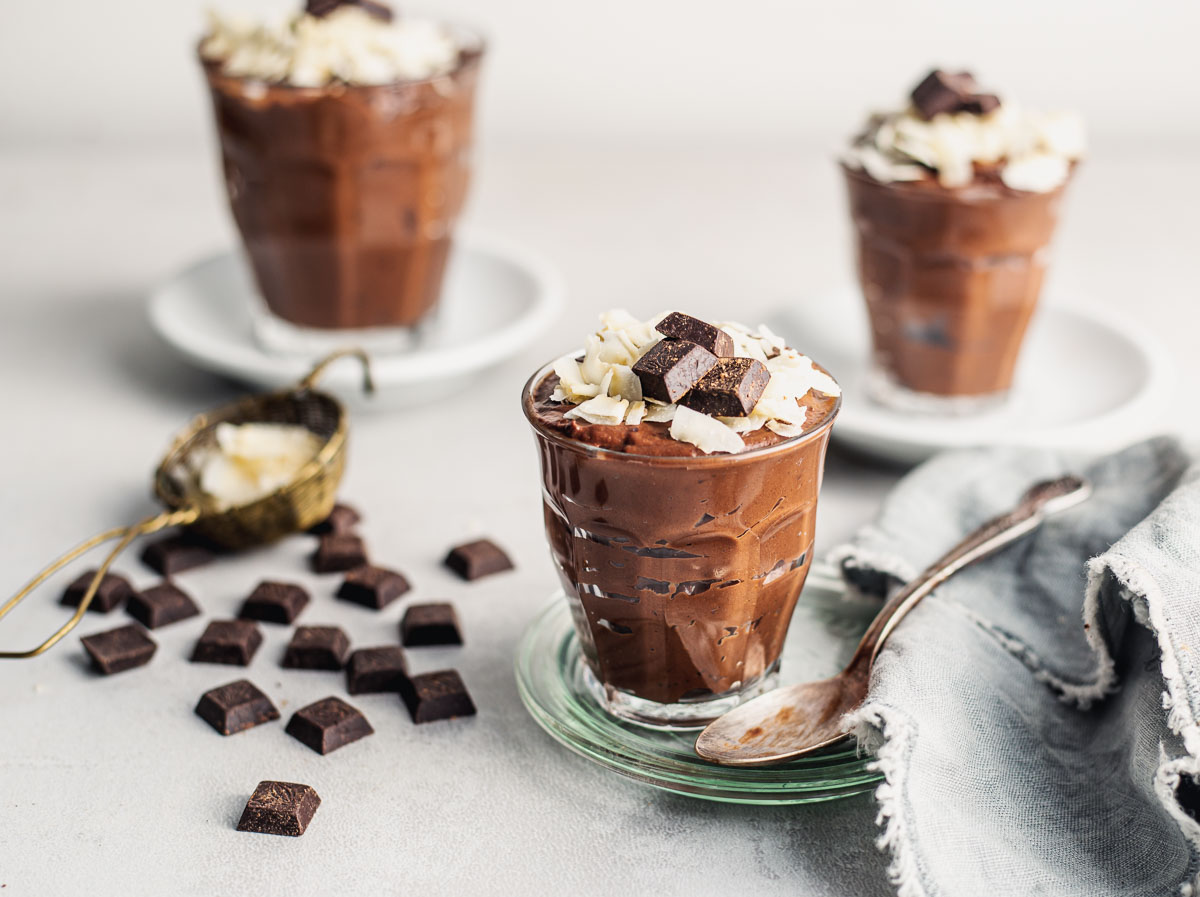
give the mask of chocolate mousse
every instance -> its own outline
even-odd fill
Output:
[[[842,160],[856,236],[858,272],[871,323],[874,367],[871,389],[877,400],[904,407],[937,410],[972,410],[1001,400],[1010,388],[1023,338],[1039,297],[1064,190],[1084,149],[1083,127],[1075,115],[1031,112],[981,89],[969,73],[932,72],[913,90],[907,109],[873,117]]]
[[[770,375],[750,413],[739,417],[707,416],[682,404],[652,404],[640,396],[641,381],[623,375],[655,347],[676,339],[619,313],[611,313],[599,333],[590,337],[582,360],[570,355],[534,375],[522,400],[540,451],[547,537],[579,634],[583,656],[613,713],[661,725],[693,725],[714,717],[767,683],[776,668],[790,619],[811,562],[816,504],[830,429],[840,405],[838,385],[824,370],[768,332],[723,325],[733,342],[729,360],[752,360]],[[725,395],[745,396],[743,382],[729,382]],[[613,402],[627,405],[617,420]],[[715,433],[724,428],[733,440]]]
[[[469,185],[473,103],[483,49],[480,40],[436,23],[396,16],[380,3],[321,1],[280,27],[250,27],[218,17],[199,49],[214,106],[230,203],[260,291],[271,314],[292,325],[316,329],[407,328],[423,320],[437,304],[456,222]]]

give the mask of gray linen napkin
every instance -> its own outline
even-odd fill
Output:
[[[920,604],[893,634],[876,662],[869,700],[853,717],[859,734],[887,778],[878,790],[880,847],[891,852],[890,874],[902,897],[977,897],[981,895],[1200,895],[1200,827],[1187,810],[1200,813],[1200,790],[1189,776],[1200,771],[1200,464],[1175,442],[1161,438],[1092,462],[1037,450],[984,450],[939,456],[908,475],[891,495],[878,519],[833,555],[850,584],[876,594],[914,575],[980,522],[1011,507],[1034,480],[1080,471],[1094,483],[1095,495],[1084,505],[1046,523],[1040,531],[954,578]]]

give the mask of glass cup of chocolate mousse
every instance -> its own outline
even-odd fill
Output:
[[[869,314],[872,342],[871,396],[878,402],[898,409],[944,413],[971,413],[1001,404],[1010,390],[1023,338],[1039,297],[1064,190],[1086,148],[1083,124],[1075,114],[1034,112],[980,90],[972,75],[933,70],[912,92],[906,109],[874,115],[841,160],[856,238],[858,276]]]
[[[811,562],[816,508],[831,427],[840,407],[840,389],[829,373],[765,328],[751,330],[736,324],[715,325],[678,313],[640,322],[624,312],[609,312],[582,352],[565,356],[535,373],[523,391],[523,410],[534,432],[540,460],[547,537],[578,634],[588,687],[610,714],[644,724],[672,728],[698,727],[774,685],[784,639]]]
[[[419,325],[428,324],[437,305],[457,220],[468,189],[475,92],[484,46],[478,35],[439,22],[397,16],[376,0],[310,0],[304,11],[279,24],[267,24],[214,14],[199,51],[214,107],[228,196],[263,304],[255,313],[258,341],[272,349],[311,353],[352,343],[383,351],[411,346]]]

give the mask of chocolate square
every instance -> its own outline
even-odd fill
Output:
[[[195,709],[196,713],[222,735],[228,736],[280,718],[279,712],[269,698],[248,680],[242,679],[208,691],[201,698]]]
[[[190,661],[245,666],[249,664],[262,642],[262,637],[257,625],[251,620],[231,620],[229,621],[211,621],[195,646]]]
[[[352,532],[353,528],[361,519],[359,512],[351,506],[343,504],[336,504],[327,518],[309,528],[307,532],[314,535],[325,535],[333,533],[346,534]]]
[[[667,338],[657,343],[633,364],[632,370],[639,378],[644,397],[666,403],[675,403],[706,373],[717,363],[717,357],[704,347],[685,341]]]
[[[444,560],[445,565],[464,579],[469,581],[500,572],[513,569],[512,562],[504,551],[488,538],[474,541],[453,547]]]
[[[922,118],[928,120],[939,114],[958,112],[966,98],[975,91],[977,86],[974,77],[968,72],[951,73],[940,70],[933,70],[912,90],[911,97],[914,106]]]
[[[667,337],[681,340],[699,345],[718,357],[732,357],[734,353],[734,344],[731,336],[723,330],[702,320],[677,312],[672,312],[662,319],[656,326],[657,331]]]
[[[135,592],[130,583],[123,577],[108,571],[101,580],[88,608],[90,612],[107,613],[126,601]],[[68,586],[61,597],[60,604],[73,607],[79,606],[97,571],[93,569],[82,574]]]
[[[200,614],[200,609],[186,593],[170,582],[165,582],[148,589],[135,593],[129,598],[126,609],[129,614],[149,629],[156,629]]]
[[[462,645],[463,641],[454,607],[448,603],[429,603],[412,605],[406,611],[400,625],[401,643],[407,647],[442,645]]]
[[[324,755],[372,734],[374,730],[360,711],[334,695],[299,709],[292,717],[286,727],[288,733],[316,752]]]
[[[407,708],[414,723],[423,723],[459,717],[476,715],[476,708],[458,672],[454,670],[445,670],[411,677],[401,688],[400,695]]]
[[[962,103],[962,109],[963,111],[978,115],[985,115],[997,109],[1001,104],[999,97],[993,94],[989,94],[977,93],[972,95]]]
[[[410,590],[410,586],[403,574],[384,568],[368,565],[348,572],[337,593],[337,598],[380,610]]]
[[[368,560],[364,543],[357,535],[333,533],[321,537],[317,549],[310,558],[312,569],[318,573],[344,572],[367,564]]]
[[[275,623],[291,624],[308,604],[310,600],[309,594],[302,586],[290,583],[271,581],[262,581],[246,599],[239,612],[239,618]]]
[[[155,653],[157,645],[145,632],[142,628],[133,623],[116,629],[82,638],[81,642],[89,655],[93,666],[97,671],[105,675],[109,675],[147,664]]]
[[[181,572],[207,564],[215,559],[215,554],[212,549],[193,536],[182,534],[167,537],[151,543],[144,548],[140,559],[149,567],[164,577],[169,577]]]
[[[341,670],[345,664],[346,656],[349,651],[349,641],[343,630],[338,627],[328,626],[301,626],[296,628],[283,660],[283,666],[287,668],[321,670]]]
[[[771,376],[769,371],[763,363],[755,359],[738,357],[721,359],[709,372],[705,374],[681,400],[680,404],[707,415],[726,417],[741,417],[749,415],[767,386]]]
[[[352,695],[363,693],[397,692],[407,677],[407,667],[403,650],[399,646],[392,645],[380,647],[360,649],[351,654],[347,666],[347,690]]]
[[[237,826],[237,831],[297,837],[303,834],[321,802],[315,790],[306,785],[274,781],[262,781],[248,801]]]

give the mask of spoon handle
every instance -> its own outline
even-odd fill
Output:
[[[905,615],[920,601],[952,575],[964,567],[991,554],[1034,530],[1049,516],[1075,506],[1088,498],[1091,492],[1090,484],[1075,475],[1037,483],[1027,491],[1014,509],[983,524],[891,597],[883,606],[862,638],[847,669],[861,668],[864,674],[869,669],[885,641]]]

